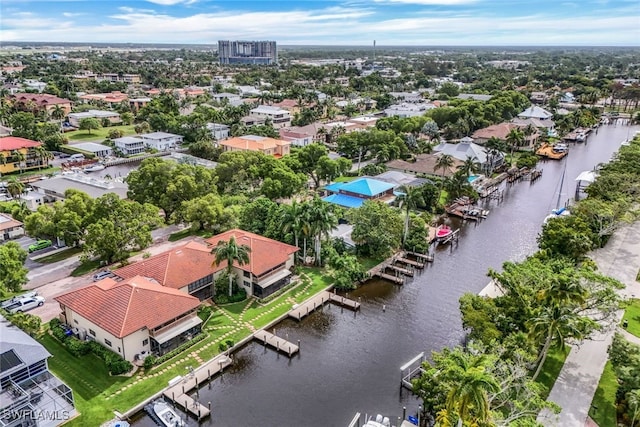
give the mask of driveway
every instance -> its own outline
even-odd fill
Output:
[[[45,265],[29,272],[28,276],[29,281],[25,288],[31,290],[36,289],[39,295],[45,297],[45,304],[28,312],[40,317],[44,323],[61,314],[59,305],[53,298],[57,296],[83,287],[93,283],[92,277],[95,272],[91,272],[79,277],[70,276],[71,271],[80,265],[79,256],[75,256],[57,263]],[[171,226],[156,230],[152,234],[157,243],[145,250],[153,256],[200,238],[193,235],[175,242],[168,242],[167,237],[181,228],[175,226]],[[129,259],[129,262],[137,262],[143,259],[143,253]]]

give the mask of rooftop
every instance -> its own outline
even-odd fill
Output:
[[[326,190],[336,193],[341,192],[348,192],[358,194],[365,196],[374,197],[391,189],[395,186],[389,183],[371,178],[360,178],[350,182],[341,182],[333,183],[325,187]]]
[[[152,329],[172,320],[199,306],[199,299],[177,290],[161,286],[144,277],[137,276],[118,282],[111,278],[107,278],[83,288],[72,291],[54,298],[58,302],[67,307],[118,338],[123,338],[143,328]]]
[[[0,137],[0,152],[5,151],[9,151],[16,150],[24,148],[34,148],[43,145],[39,142],[35,141],[24,138],[11,136]]]
[[[220,145],[242,150],[255,151],[262,151],[275,148],[277,146],[288,145],[292,144],[289,141],[253,135],[243,135],[245,136],[231,138],[221,142]]]
[[[140,138],[147,139],[157,139],[155,140],[170,138],[182,138],[182,136],[180,135],[170,133],[162,132],[151,132],[153,133],[148,133],[139,135]]]
[[[0,231],[5,230],[7,230],[15,227],[19,227],[23,225],[23,223],[12,218],[9,214],[1,213],[0,214]]]
[[[1,316],[0,317],[0,337],[2,337],[2,348],[0,356],[0,377],[3,378],[18,370],[49,357],[50,353],[40,344],[36,340]]]
[[[82,150],[94,153],[108,150],[112,150],[112,148],[108,146],[102,144],[91,142],[84,142],[86,143],[81,143],[73,144],[73,147]]]
[[[530,117],[542,119],[548,119],[553,117],[552,113],[538,106],[531,106],[519,114],[518,113],[518,117],[525,118]]]
[[[84,192],[93,198],[97,198],[107,193],[115,193],[122,199],[126,199],[128,187],[126,183],[110,180],[103,180],[95,178],[82,174],[74,174],[70,175],[62,175],[44,180],[35,181],[31,184],[34,188],[45,191],[50,194],[52,193],[62,198],[67,189],[76,189]]]
[[[326,197],[322,198],[323,201],[335,204],[341,206],[349,208],[357,208],[361,207],[366,200],[358,197],[350,196],[343,194],[333,194]]]

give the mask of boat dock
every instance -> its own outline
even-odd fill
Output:
[[[425,265],[425,263],[417,260],[412,260],[405,257],[403,256],[407,255],[407,253],[403,253],[396,257],[394,259],[399,262],[419,269],[423,269]]]
[[[308,315],[312,312],[321,307],[326,303],[330,302],[335,303],[341,306],[349,308],[355,311],[360,309],[360,303],[345,297],[327,291],[323,291],[301,305],[296,307],[289,311],[288,315],[296,320],[300,320]]]
[[[559,160],[565,157],[568,153],[568,151],[557,152],[553,150],[553,146],[545,142],[535,153],[540,156],[555,160]]]
[[[400,368],[401,374],[401,386],[413,391],[413,386],[411,382],[413,379],[421,375],[424,371],[422,365],[426,360],[425,353],[421,352],[416,356]]]
[[[286,354],[290,357],[296,354],[299,350],[299,346],[290,342],[271,333],[264,330],[254,333],[253,337],[258,340],[262,342],[266,345],[269,345],[277,350],[282,352]]]
[[[199,420],[210,416],[210,407],[203,405],[187,394],[192,390],[196,389],[196,397],[199,397],[198,386],[206,382],[210,381],[212,377],[224,370],[224,368],[232,364],[232,359],[222,353],[220,356],[216,357],[184,377],[177,377],[169,382],[169,387],[163,392],[164,396],[171,400],[175,404],[183,407],[185,411],[196,417]]]
[[[408,251],[404,252],[409,255],[413,256],[426,262],[432,262],[435,260],[434,259],[433,255],[430,255],[424,254]]]
[[[484,210],[477,207],[472,204],[471,201],[461,200],[455,200],[452,204],[445,207],[447,214],[461,218],[465,220],[470,220],[477,221],[486,218],[490,212],[489,210]]]

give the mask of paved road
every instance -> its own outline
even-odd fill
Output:
[[[592,339],[573,346],[568,356],[548,399],[560,405],[562,410],[557,416],[546,411],[541,413],[537,420],[546,426],[569,427],[583,427],[587,425],[589,408],[608,357],[607,350],[616,329],[616,325],[610,325],[603,333],[597,334]],[[619,292],[624,297],[632,298],[640,295],[640,284],[635,280],[640,264],[640,222],[636,222],[618,230],[605,248],[594,251],[591,255],[603,273],[619,280],[628,287]],[[618,314],[618,321],[622,316],[622,310]]]
[[[54,301],[54,297],[89,284],[93,283],[92,278],[94,271],[79,277],[71,277],[70,273],[80,264],[79,256],[75,256],[57,263],[44,265],[29,272],[28,276],[29,280],[25,288],[30,290],[37,289],[38,293],[46,299],[43,306],[30,311],[30,313],[40,316],[44,323],[57,316],[60,312],[59,304]],[[191,240],[196,237],[189,237],[176,242],[167,241],[169,235],[179,230],[179,226],[170,226],[152,232],[155,244],[145,251],[155,255],[177,246],[182,245]],[[139,261],[143,257],[143,253],[131,258],[131,262]]]

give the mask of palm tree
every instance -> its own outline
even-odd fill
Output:
[[[283,234],[287,234],[288,232],[292,232],[294,237],[295,246],[299,248],[299,237],[302,232],[304,224],[304,206],[295,200],[293,200],[292,204],[283,206],[283,213],[280,219],[280,229]]]
[[[434,172],[439,171],[437,170],[442,170],[442,177],[444,178],[446,171],[451,169],[454,164],[454,159],[452,155],[447,154],[443,154],[438,157],[434,167]]]
[[[635,422],[639,419],[640,415],[640,389],[636,389],[627,393],[626,398],[627,396],[627,402],[629,409],[631,409],[633,415],[632,416],[631,426],[634,426]]]
[[[420,188],[406,185],[402,185],[398,190],[402,193],[399,197],[400,203],[400,208],[404,207],[405,213],[404,229],[403,238],[403,247],[408,235],[410,219],[410,210],[417,208],[417,204],[424,204],[424,199],[421,192]]]
[[[229,281],[229,296],[232,296],[232,285],[233,279],[232,275],[234,261],[239,266],[241,266],[249,263],[249,255],[252,249],[246,245],[238,245],[236,242],[235,237],[231,236],[229,241],[219,241],[217,245],[210,251],[215,257],[213,264],[214,267],[220,265],[223,261],[227,262],[226,270]]]
[[[46,164],[49,160],[53,159],[53,155],[47,150],[42,146],[38,146],[33,149],[33,152],[36,158],[38,159],[39,163],[39,169]]]
[[[523,132],[519,128],[515,128],[510,130],[510,131],[506,138],[506,141],[510,148],[511,161],[513,165],[513,155],[515,148],[522,145],[525,137]]]
[[[540,373],[552,344],[556,344],[563,351],[568,337],[581,338],[586,325],[594,321],[580,316],[571,310],[571,308],[565,305],[547,305],[542,308],[540,313],[530,321],[529,330],[530,337],[537,343],[542,343],[542,347],[537,362],[537,368],[532,378],[534,382]]]
[[[62,120],[65,116],[65,111],[60,105],[56,104],[52,109],[50,114],[52,119],[57,120]]]
[[[480,170],[480,165],[471,157],[467,157],[464,162],[464,163],[458,166],[457,170],[464,174],[467,177],[469,177],[476,173]]]
[[[309,203],[308,214],[308,226],[310,233],[314,238],[314,251],[317,265],[321,265],[321,242],[323,237],[328,237],[330,232],[337,228],[338,220],[334,213],[331,205],[323,201],[317,196]]]
[[[11,157],[12,157],[14,162],[19,164],[18,165],[20,173],[22,173],[23,167],[26,160],[26,155],[20,151],[18,150],[13,150],[11,153]]]
[[[454,369],[460,378],[452,386],[447,395],[445,407],[448,414],[458,414],[458,426],[460,427],[466,422],[479,422],[483,424],[488,422],[491,416],[488,394],[497,392],[500,388],[499,384],[495,377],[487,370],[488,360],[484,355],[478,356],[465,354],[464,356],[458,357],[452,355],[456,363]]]
[[[11,177],[7,182],[7,186],[6,188],[9,194],[14,198],[20,198],[24,191],[24,184],[14,177]]]

